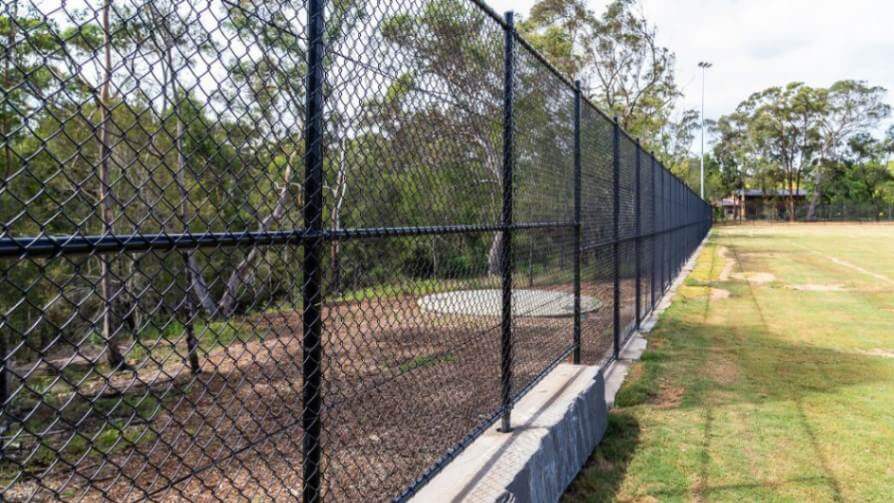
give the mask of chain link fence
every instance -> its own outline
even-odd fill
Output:
[[[809,204],[796,209],[796,217],[798,221],[839,222],[889,222],[894,221],[894,204],[876,204],[869,202],[845,202],[817,204],[811,213]]]
[[[407,498],[485,429],[499,421],[511,428],[511,406],[557,364],[567,360],[596,365],[608,362],[658,301],[711,226],[711,209],[516,35],[511,23],[471,0],[391,1],[116,0],[71,2],[8,0],[2,4],[2,161],[0,259],[0,484],[4,500],[86,499],[283,500],[382,500]]]
[[[880,202],[837,201],[820,203],[812,206],[808,203],[796,205],[794,211],[794,221],[801,222],[890,222],[894,221],[894,205]],[[769,198],[764,201],[754,203],[747,215],[743,215],[738,211],[725,215],[725,221],[730,222],[755,221],[772,222],[782,222],[791,221],[787,203],[784,198]]]

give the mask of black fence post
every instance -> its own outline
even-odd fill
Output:
[[[673,232],[674,221],[672,191],[672,185],[673,177],[670,172],[666,167],[662,166],[664,171],[664,175],[666,179],[665,185],[667,193],[666,195],[667,219],[667,239],[665,243],[665,250],[667,265],[665,271],[666,275],[665,280],[665,293],[669,290],[671,282],[673,262],[672,258],[673,254],[673,245],[674,230]]]
[[[616,116],[613,122],[613,355],[616,360],[620,357],[620,337],[621,333],[620,320],[620,256],[619,229],[620,210],[619,206],[620,200],[620,125]]]
[[[650,176],[652,180],[651,185],[651,192],[652,202],[650,210],[651,234],[652,232],[651,243],[650,294],[651,308],[654,310],[656,306],[656,293],[658,265],[657,254],[659,238],[659,228],[656,218],[656,209],[658,201],[656,160],[653,152],[650,152],[650,157],[651,171]]]
[[[677,234],[677,224],[679,224],[679,217],[677,205],[677,176],[671,177],[670,191],[671,209],[670,213],[671,217],[671,235],[676,238]],[[677,273],[677,253],[673,246],[671,246],[670,251],[671,271],[667,278],[667,284],[669,285],[673,283],[674,277]]]
[[[635,324],[636,330],[640,330],[642,315],[642,285],[641,256],[642,252],[641,207],[641,145],[639,139],[637,139],[636,146],[635,198],[635,260],[636,279],[635,288]]]
[[[572,360],[574,364],[581,364],[581,233],[582,229],[581,216],[582,205],[581,188],[582,159],[581,152],[581,82],[576,80],[575,85],[574,110],[574,234],[574,300],[573,343],[574,347]]]
[[[512,179],[514,159],[513,137],[514,45],[514,12],[507,12],[505,16],[506,21],[504,55],[504,110],[503,127],[502,220],[501,241],[502,245],[501,264],[502,286],[501,358],[501,397],[502,407],[501,432],[511,432],[511,420],[512,340],[512,236],[511,227],[513,222],[512,201],[513,183]]]
[[[672,206],[671,210],[672,220],[672,225],[674,236],[679,234],[678,228],[680,224],[680,217],[681,215],[678,196],[680,188],[680,182],[674,175],[671,185],[671,198]],[[675,246],[670,248],[672,262],[673,266],[671,274],[668,281],[669,285],[671,285],[680,268],[679,253]]]
[[[661,180],[662,202],[662,255],[661,278],[662,298],[666,291],[669,263],[669,256],[668,249],[670,238],[670,210],[668,193],[669,183],[667,179],[667,172],[663,164],[659,164],[660,168]]]
[[[322,373],[321,369],[322,351],[322,267],[323,161],[323,96],[324,18],[325,0],[308,0],[307,14],[308,64],[305,129],[304,224],[312,236],[304,242],[303,281],[302,293],[303,301],[303,338],[302,342],[303,358],[303,402],[302,425],[304,433],[303,442],[303,502],[308,503],[321,501],[321,468],[322,452],[321,445]]]
[[[7,402],[9,397],[8,386],[7,371],[10,361],[7,344],[7,336],[5,331],[0,331],[0,358],[3,358],[0,362],[0,461],[6,461],[7,434],[8,430],[7,424],[9,421],[9,415],[7,412]]]

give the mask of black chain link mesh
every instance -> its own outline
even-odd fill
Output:
[[[512,144],[504,143],[504,25],[479,3],[466,0],[386,1],[125,0],[64,2],[8,0],[0,12],[3,43],[0,233],[0,489],[5,500],[83,499],[286,500],[380,500],[409,495],[574,350],[575,284],[581,282],[581,361],[597,365],[611,356],[615,331],[625,337],[660,298],[672,276],[710,228],[710,212],[682,183],[640,151],[640,191],[636,185],[637,144],[621,134],[617,210],[614,206],[613,123],[584,100],[580,115],[580,166],[575,163],[575,90],[514,34]],[[510,190],[513,224],[503,224],[504,184]],[[581,221],[575,222],[575,169],[580,169]],[[313,40],[310,19],[324,19],[322,40]],[[514,160],[511,181],[504,178],[504,146]],[[580,231],[580,279],[575,277],[577,223]],[[511,286],[511,312],[500,297],[503,284]],[[320,97],[324,112],[315,116],[313,97]],[[620,294],[615,302],[615,248]],[[500,321],[510,312],[511,331]]]
[[[887,204],[880,202],[857,202],[850,200],[843,200],[828,202],[821,202],[813,206],[812,211],[810,201],[811,195],[805,192],[795,199],[794,220],[804,222],[885,222],[894,221],[894,204]],[[735,191],[732,196],[724,199],[725,205],[721,206],[723,220],[732,222],[739,221],[790,221],[789,203],[787,193],[767,193],[756,191],[748,191],[743,203],[742,191]]]

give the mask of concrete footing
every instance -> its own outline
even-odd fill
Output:
[[[493,426],[467,448],[413,498],[414,502],[479,501],[484,502],[543,502],[556,501],[577,474],[603,436],[607,423],[607,413],[602,372],[596,367],[561,364],[534,388],[513,408],[512,419],[514,430],[510,433],[501,433]]]

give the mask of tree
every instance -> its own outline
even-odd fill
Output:
[[[814,220],[817,206],[821,200],[823,187],[823,179],[826,167],[840,158],[848,140],[857,134],[874,128],[891,113],[891,107],[884,103],[886,89],[878,86],[868,86],[864,81],[844,80],[835,83],[828,89],[818,91],[823,112],[820,116],[818,127],[821,143],[817,170],[815,168],[814,189],[807,215],[808,220]]]
[[[115,220],[114,209],[115,199],[110,178],[110,172],[112,160],[112,142],[110,137],[112,104],[111,100],[112,58],[111,54],[112,38],[110,15],[113,0],[105,0],[101,12],[102,33],[103,35],[100,92],[99,119],[97,138],[99,145],[100,158],[97,166],[99,185],[100,214],[104,235],[114,235],[113,225]],[[114,303],[119,293],[113,285],[110,257],[104,253],[101,258],[100,287],[104,306],[102,312],[102,335],[108,346],[108,358],[110,366],[115,370],[129,367],[119,347],[118,337],[112,335],[121,333],[119,327],[113,327]]]
[[[397,76],[386,95],[373,109],[370,124],[382,124],[384,140],[390,142],[392,153],[404,153],[405,166],[397,159],[385,164],[385,169],[397,171],[409,170],[409,166],[434,166],[445,157],[453,157],[461,165],[474,172],[481,181],[473,190],[487,194],[484,204],[477,210],[491,221],[497,214],[499,188],[502,182],[502,151],[500,147],[503,85],[502,72],[502,32],[493,29],[489,19],[473,6],[457,0],[438,0],[427,4],[418,15],[400,14],[386,20],[382,30],[384,41],[391,45],[409,61],[416,63],[410,67],[396,67],[391,72]],[[487,256],[489,274],[499,274],[501,262],[502,233],[494,234]],[[410,190],[425,190],[424,186],[415,186]],[[417,152],[411,154],[410,145],[415,145]],[[428,146],[419,150],[420,143]]]
[[[635,0],[615,0],[608,5],[602,15],[598,16],[588,8],[583,0],[541,0],[532,9],[530,18],[520,25],[520,29],[540,51],[561,70],[575,79],[581,80],[585,94],[607,113],[618,117],[621,125],[633,135],[642,139],[645,144],[657,150],[662,143],[662,130],[668,125],[677,101],[682,95],[676,83],[674,71],[675,55],[667,48],[660,46],[656,39],[657,30],[648,20],[634,12]],[[690,112],[683,115],[683,129]]]
[[[688,110],[683,112],[678,122],[667,122],[661,129],[658,136],[657,157],[676,174],[681,174],[684,170],[688,170],[691,158],[691,146],[700,127],[700,117],[698,112],[694,110]],[[698,186],[697,182],[690,186]]]
[[[757,173],[764,180],[778,179],[785,189],[788,216],[791,221],[795,219],[795,199],[800,190],[803,178],[813,167],[820,145],[819,121],[823,110],[817,91],[801,83],[792,83],[784,87],[773,87],[752,95],[738,106],[733,116],[720,118],[727,139],[732,141],[733,145],[729,153],[741,158],[757,169]]]
[[[782,185],[786,194],[787,211],[790,219],[795,219],[794,201],[803,184],[809,185],[812,174],[813,195],[806,218],[815,219],[815,212],[824,192],[839,192],[831,186],[844,180],[836,173],[843,166],[862,166],[866,161],[847,157],[854,152],[852,140],[865,135],[861,143],[866,144],[868,133],[890,114],[890,107],[883,102],[885,90],[859,81],[845,80],[826,88],[814,88],[798,82],[781,87],[773,87],[754,94],[740,104],[734,112],[720,118],[715,129],[720,138],[713,151],[725,170],[739,181],[739,188],[744,188],[747,180],[758,181],[769,189]]]
[[[719,138],[713,149],[713,154],[720,166],[725,187],[729,187],[730,191],[745,189],[746,180],[754,176],[758,169],[760,162],[756,153],[749,147],[747,131],[747,117],[743,114],[735,112],[719,119],[712,128]]]
[[[879,213],[894,204],[892,189],[894,189],[894,174],[889,170],[888,161],[890,154],[890,147],[885,139],[877,139],[866,133],[859,133],[851,137],[843,151],[840,160],[826,166],[828,182],[823,198],[833,205],[843,204],[857,207],[857,211],[865,215],[873,214],[876,218]]]

